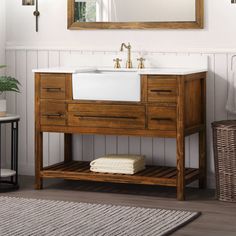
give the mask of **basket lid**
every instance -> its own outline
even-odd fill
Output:
[[[212,128],[229,128],[236,129],[236,120],[223,120],[221,121],[217,121],[212,123]]]

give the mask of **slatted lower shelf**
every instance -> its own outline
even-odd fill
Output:
[[[46,167],[41,172],[41,177],[46,178],[59,178],[75,180],[80,180],[95,181],[104,182],[125,183],[140,184],[155,185],[172,186],[176,186],[177,182],[177,171],[175,167],[148,166],[147,166],[145,170],[139,172],[133,175],[117,174],[103,173],[99,173],[91,172],[90,169],[89,162],[75,161],[65,162],[58,163],[54,165]],[[185,173],[185,177],[186,185],[198,179],[199,177],[199,173],[198,169],[186,168]]]

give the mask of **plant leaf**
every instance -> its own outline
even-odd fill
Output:
[[[20,85],[19,81],[12,77],[8,76],[1,76],[0,79],[0,92],[8,91],[19,92],[20,92],[18,85]]]

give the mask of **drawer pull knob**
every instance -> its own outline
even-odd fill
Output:
[[[47,92],[58,92],[62,91],[62,88],[43,88],[47,90]]]
[[[158,94],[169,94],[173,92],[173,90],[152,90],[150,91]]]

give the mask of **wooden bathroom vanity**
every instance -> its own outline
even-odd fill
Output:
[[[37,70],[35,74],[35,165],[36,182],[35,189],[42,189],[43,178],[57,178],[75,180],[83,180],[105,182],[173,186],[177,187],[177,196],[178,200],[185,200],[185,186],[194,181],[199,180],[199,187],[203,189],[206,185],[206,72],[202,70],[196,71],[187,71],[179,73],[164,74],[151,72],[142,72],[141,77],[141,101],[134,102],[97,101],[77,100],[73,100],[72,91],[72,73],[55,72],[53,73]],[[175,138],[177,143],[176,158],[176,167],[158,166],[149,166],[144,170],[134,175],[130,175],[99,173],[90,172],[89,162],[79,161],[74,161],[72,157],[72,134],[94,134],[148,136],[152,137],[171,138]],[[43,132],[51,132],[64,133],[65,147],[64,161],[51,166],[43,167]],[[195,133],[199,133],[199,168],[185,168],[185,137]]]

